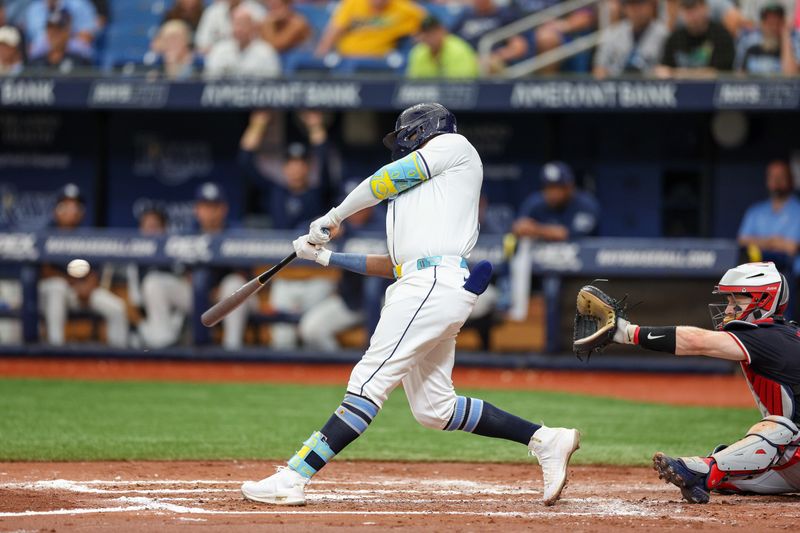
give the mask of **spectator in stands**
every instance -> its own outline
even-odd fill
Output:
[[[423,21],[417,38],[419,42],[410,50],[406,74],[410,78],[446,78],[465,79],[478,77],[479,73],[477,55],[468,43],[459,37],[450,33],[435,16],[428,16]]]
[[[47,22],[47,32],[44,40],[35,42],[32,45],[29,62],[30,66],[57,70],[62,73],[70,73],[76,68],[85,67],[91,65],[91,48],[82,40],[76,37],[71,37],[71,29],[72,19],[68,11],[62,9],[51,13]]]
[[[790,29],[798,29],[795,25],[797,7],[796,0],[740,0],[739,4],[741,7],[742,16],[752,25],[751,29],[757,27],[762,17],[762,12],[765,7],[776,4],[783,7],[786,20]]]
[[[473,0],[473,10],[465,13],[455,26],[453,32],[465,40],[477,51],[480,39],[489,32],[513,22],[519,18],[519,14],[513,6],[499,7],[495,0]],[[528,43],[525,37],[521,35],[516,35],[498,44],[487,58],[479,58],[483,70],[489,73],[497,73],[502,71],[507,65],[524,58],[528,52]]]
[[[622,8],[625,18],[607,30],[602,36],[599,47],[595,55],[593,72],[594,76],[601,79],[610,76],[618,76],[625,73],[647,74],[660,63],[665,42],[668,36],[668,31],[664,23],[657,19],[657,0],[622,0]]]
[[[325,352],[335,352],[341,348],[336,335],[361,324],[365,324],[368,338],[373,334],[379,316],[382,296],[387,284],[385,280],[375,277],[367,277],[343,270],[336,290],[315,305],[307,307],[299,323],[300,337],[305,347]],[[356,237],[370,231],[379,237],[385,234],[385,212],[379,205],[361,211],[349,217],[340,228],[339,236]],[[348,181],[342,186],[341,200],[358,185],[359,181]]]
[[[793,75],[798,73],[800,64],[800,35],[786,24],[785,9],[780,3],[772,3],[763,5],[761,13],[759,30],[747,34],[740,40],[737,52],[736,63],[736,71],[762,75],[777,74]]]
[[[19,43],[18,47],[21,53],[23,63],[25,62],[27,55],[27,46],[26,35],[18,21],[13,20],[8,14],[7,8],[6,4],[8,0],[0,0],[0,27],[6,26],[10,26],[16,29],[19,34]],[[17,9],[20,10],[19,6]]]
[[[317,46],[316,55],[322,57],[335,50],[344,57],[377,57],[384,56],[395,50],[402,39],[409,37],[416,33],[425,15],[425,11],[411,0],[342,0],[327,26]]]
[[[710,19],[709,10],[706,0],[680,0],[681,4],[680,14],[685,24],[672,32],[667,40],[661,64],[655,69],[655,74],[660,77],[681,76],[702,77],[715,76],[718,71],[730,71],[733,67],[735,50],[733,38],[724,26]]]
[[[509,311],[509,319],[522,320],[527,316],[530,292],[532,254],[538,242],[559,242],[597,234],[600,208],[596,200],[587,193],[576,189],[574,175],[569,166],[562,162],[554,161],[544,165],[540,174],[541,192],[534,193],[521,204],[519,211],[519,215],[512,227],[512,231],[519,239],[517,251],[510,263],[511,283],[511,307]]]
[[[276,229],[303,229],[323,210],[321,186],[312,174],[321,173],[327,161],[327,143],[328,135],[322,114],[317,111],[307,111],[300,114],[313,152],[312,157],[306,145],[299,143],[290,144],[277,176],[262,176],[253,161],[255,151],[260,145],[266,133],[271,116],[269,112],[252,112],[250,123],[240,141],[240,161],[246,172],[266,190],[272,227]],[[270,306],[277,311],[289,314],[300,314],[310,309],[333,291],[334,285],[330,280],[317,277],[318,272],[301,272],[292,279],[275,279],[270,285]],[[297,343],[297,330],[293,324],[274,324],[271,328],[272,347],[282,349],[294,348]]]
[[[87,0],[34,0],[25,12],[24,25],[28,42],[35,48],[40,43],[46,40],[49,29],[49,24],[54,13],[66,11],[71,22],[71,40],[78,41],[72,45],[77,47],[79,41],[89,52],[85,56],[90,57],[93,52],[92,46],[98,28],[97,23],[97,13],[92,3]]]
[[[205,7],[203,0],[175,0],[174,5],[166,13],[163,20],[164,23],[174,20],[179,20],[185,22],[189,27],[191,32],[197,31]]]
[[[157,67],[156,73],[170,80],[183,80],[190,79],[197,71],[197,62],[191,47],[191,30],[188,24],[182,20],[175,19],[166,21],[161,27],[158,34],[151,44],[151,48],[158,58],[155,63]]]
[[[21,41],[21,33],[13,26],[7,25],[0,27],[0,76],[14,76],[22,73],[24,66],[22,58]]]
[[[562,241],[595,234],[599,217],[599,207],[596,200],[590,194],[576,190],[574,176],[569,166],[562,162],[554,161],[543,166],[540,176],[542,191],[533,194],[523,202],[519,210],[519,218],[513,223],[512,231],[518,237],[527,237],[548,241]]]
[[[247,4],[241,4],[232,11],[232,37],[216,43],[206,57],[205,76],[210,79],[222,77],[255,78],[276,77],[281,74],[281,65],[280,58],[274,48],[262,40],[260,36],[260,27],[264,20],[263,12],[258,10]]]
[[[261,30],[262,39],[273,47],[280,53],[285,53],[297,48],[309,42],[313,32],[311,27],[305,17],[293,9],[293,0],[267,0],[268,13]]]
[[[733,0],[707,0],[709,12],[709,18],[725,27],[731,35],[735,37],[746,31],[752,30],[756,25],[744,15]],[[685,22],[680,15],[680,0],[667,0],[664,4],[665,9],[662,12],[662,19],[671,32],[677,28],[685,26]]]
[[[746,212],[738,232],[738,243],[749,250],[749,255],[753,260],[761,258],[773,261],[780,270],[787,274],[800,275],[800,257],[798,253],[800,245],[800,202],[794,194],[790,165],[785,160],[774,160],[766,167],[766,186],[770,199],[752,205]]]
[[[108,343],[115,347],[126,347],[128,337],[128,322],[126,302],[106,288],[100,286],[98,274],[94,268],[85,278],[75,278],[70,276],[63,265],[44,264],[42,268],[38,289],[40,306],[45,322],[48,342],[53,345],[63,345],[65,338],[65,327],[68,310],[89,309],[104,317],[106,324],[106,335]],[[53,213],[52,229],[64,233],[73,231],[81,225],[85,212],[85,205],[79,189],[73,184],[67,184],[59,195]]]
[[[201,55],[206,55],[214,45],[231,37],[233,33],[232,14],[235,9],[241,5],[249,6],[254,19],[262,20],[266,14],[264,7],[260,2],[253,0],[216,0],[205,9],[199,22],[195,36],[195,46]]]
[[[595,28],[597,24],[597,14],[594,8],[586,7],[572,12],[562,17],[546,23],[535,30],[535,51],[537,55],[545,53],[561,46],[567,43],[576,36]],[[561,68],[561,62],[555,62],[537,71],[543,74],[556,74]]]

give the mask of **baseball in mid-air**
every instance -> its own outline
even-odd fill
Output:
[[[90,266],[89,262],[83,259],[74,259],[68,263],[67,267],[67,271],[70,276],[77,278],[83,278],[88,274],[90,270]]]

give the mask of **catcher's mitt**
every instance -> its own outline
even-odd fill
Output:
[[[577,306],[574,325],[573,350],[577,357],[582,360],[589,358],[593,352],[600,352],[611,342],[617,329],[617,318],[626,319],[624,299],[618,300],[613,298],[594,286],[586,285],[579,290],[577,297]]]

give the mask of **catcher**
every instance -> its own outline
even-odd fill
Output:
[[[714,291],[724,302],[709,305],[715,331],[685,326],[651,327],[639,326],[628,321],[621,303],[591,285],[583,287],[578,295],[573,349],[579,357],[587,356],[611,343],[634,344],[647,349],[683,355],[699,355],[739,361],[763,419],[748,430],[744,438],[728,446],[720,445],[707,457],[670,457],[659,451],[653,458],[653,465],[660,478],[679,487],[685,500],[692,503],[707,503],[711,492],[774,494],[800,492],[800,440],[798,402],[800,398],[800,330],[797,323],[784,320],[782,316],[789,298],[788,282],[772,263],[749,263],[727,270]]]

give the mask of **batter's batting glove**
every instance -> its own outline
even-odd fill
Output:
[[[338,229],[342,221],[335,208],[333,208],[325,215],[315,220],[310,224],[309,237],[309,242],[320,245],[329,242],[331,234],[334,230]]]
[[[307,234],[299,237],[292,242],[293,246],[298,258],[317,262],[323,266],[328,266],[331,254],[331,252],[319,245],[314,245],[309,242],[309,235]]]

